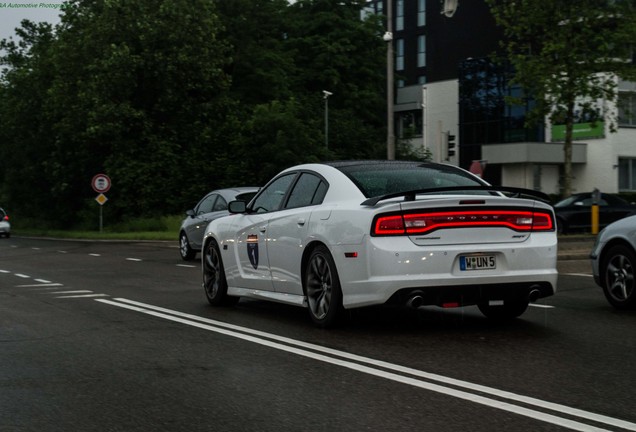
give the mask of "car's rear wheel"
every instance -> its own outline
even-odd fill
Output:
[[[196,255],[196,251],[191,248],[190,244],[185,232],[181,232],[179,239],[179,249],[181,258],[186,261],[190,261],[194,259]]]
[[[636,302],[635,273],[634,266],[636,263],[636,257],[632,250],[620,244],[609,249],[602,265],[603,287],[604,294],[611,305],[618,309],[632,309],[636,307]]]
[[[508,320],[516,318],[523,314],[528,309],[529,302],[525,300],[506,300],[501,304],[490,304],[487,302],[483,302],[477,305],[482,314],[491,319],[498,320]]]
[[[212,239],[205,247],[203,253],[202,265],[203,269],[203,285],[208,302],[214,306],[232,305],[237,303],[241,298],[227,295],[227,287],[228,287],[218,244]]]
[[[309,312],[312,320],[315,324],[321,327],[330,327],[336,324],[342,315],[342,292],[336,267],[332,257],[327,248],[321,245],[315,248],[308,259],[305,274],[305,282],[304,287],[307,298]]]

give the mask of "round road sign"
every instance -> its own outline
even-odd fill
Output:
[[[95,192],[101,193],[105,193],[110,189],[111,185],[111,180],[107,175],[103,174],[97,174],[92,178],[91,184]]]

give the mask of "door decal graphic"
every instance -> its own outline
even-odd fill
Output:
[[[258,268],[259,255],[258,246],[258,235],[248,235],[247,240],[247,251],[250,263],[251,263],[254,269]]]

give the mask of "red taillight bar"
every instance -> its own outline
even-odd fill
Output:
[[[554,223],[550,212],[519,210],[481,210],[479,211],[462,211],[396,214],[376,217],[372,230],[372,235],[378,236],[391,235],[400,235],[423,234],[439,229],[446,228],[491,227],[506,227],[516,231],[528,232],[533,231],[554,231]]]

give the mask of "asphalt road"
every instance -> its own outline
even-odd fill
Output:
[[[490,322],[474,308],[450,310],[427,308],[412,310],[382,307],[355,311],[341,328],[325,331],[313,327],[304,309],[243,299],[236,308],[209,308],[202,292],[198,262],[184,265],[174,244],[76,242],[12,237],[0,240],[0,431],[491,431],[636,430],[634,399],[636,376],[636,313],[613,311],[593,282],[585,259],[571,259],[560,262],[559,293],[530,308],[519,320],[503,325]]]

